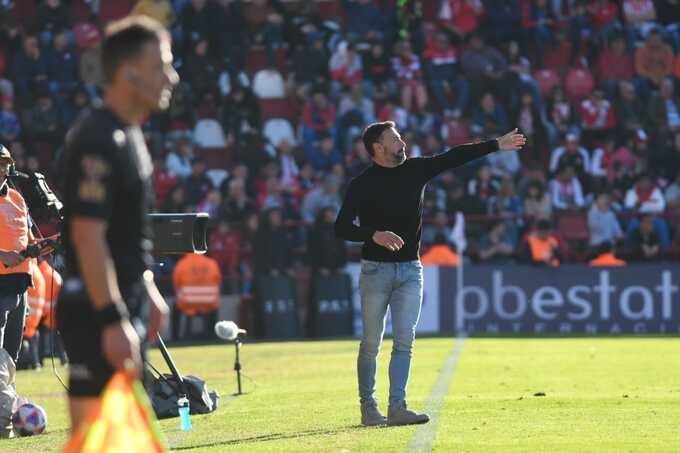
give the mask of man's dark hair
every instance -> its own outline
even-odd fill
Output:
[[[131,16],[112,23],[107,27],[106,34],[102,44],[101,57],[101,63],[104,79],[106,83],[112,82],[116,72],[122,63],[138,56],[146,44],[150,42],[159,42],[163,39],[169,39],[166,31],[160,23],[146,16]]]
[[[379,122],[373,123],[366,127],[362,134],[362,138],[365,148],[369,155],[373,157],[374,153],[373,144],[381,142],[379,141],[384,131],[390,128],[394,128],[396,124],[392,121],[387,121],[383,122]]]

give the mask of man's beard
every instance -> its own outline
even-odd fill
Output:
[[[406,160],[406,156],[405,149],[400,149],[397,154],[392,155],[393,159],[393,163],[397,164],[401,164],[402,163]]]

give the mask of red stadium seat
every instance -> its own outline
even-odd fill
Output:
[[[4,76],[7,70],[7,51],[5,47],[4,46],[0,46],[0,76]]]
[[[99,18],[103,24],[120,19],[126,16],[130,13],[137,2],[136,0],[100,0],[99,5]]]
[[[85,22],[90,19],[92,14],[90,9],[87,5],[84,0],[72,0],[70,3],[70,16],[72,23]]]
[[[595,81],[590,71],[583,69],[570,69],[565,78],[565,92],[569,100],[573,103],[579,102],[590,94],[593,90],[595,86]]]
[[[218,168],[219,169],[226,169],[230,168],[232,157],[232,153],[229,147],[225,147],[223,148],[198,148],[196,155],[201,157],[204,161],[208,169]]]
[[[12,10],[13,16],[17,23],[22,25],[25,30],[32,30],[35,28],[37,16],[37,4],[36,0],[19,0],[14,2],[14,6]]]
[[[541,91],[544,96],[550,96],[555,87],[560,85],[561,81],[559,76],[555,70],[549,69],[539,69],[534,73],[534,77],[539,85]]]
[[[422,2],[422,13],[424,21],[434,21],[438,20],[438,16],[440,9],[440,2],[432,1],[427,2]]]
[[[315,3],[317,9],[317,13],[324,19],[343,22],[344,18],[344,12],[342,7],[339,1],[333,0],[317,0]]]
[[[268,68],[266,52],[265,48],[261,46],[252,46],[249,50],[246,57],[245,66],[246,71],[251,77],[260,70]],[[276,69],[285,77],[286,73],[285,54],[285,50],[282,48],[278,48],[276,56]]]
[[[589,231],[587,223],[586,214],[581,211],[567,211],[556,215],[556,230],[565,241],[570,242],[576,242],[587,241],[589,238]]]
[[[259,99],[259,103],[261,112],[262,120],[265,121],[272,118],[283,118],[288,120],[292,123],[297,123],[299,115],[299,107],[295,102],[288,98],[284,98],[282,99]]]

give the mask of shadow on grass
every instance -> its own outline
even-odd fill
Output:
[[[299,432],[279,433],[269,434],[238,439],[234,439],[219,441],[209,442],[201,444],[176,447],[171,448],[173,451],[188,450],[200,448],[248,444],[262,442],[301,438],[322,435],[330,435],[353,431],[360,429],[376,429],[387,428],[383,426],[371,428],[366,428],[361,425],[350,425],[352,426],[340,427],[336,429],[320,430],[312,430]]]

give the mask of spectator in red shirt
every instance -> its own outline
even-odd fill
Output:
[[[341,41],[338,45],[330,60],[329,65],[330,74],[333,81],[331,91],[337,97],[343,88],[348,89],[355,83],[362,80],[363,76],[363,69],[361,57],[356,50],[354,45],[345,41]]]
[[[617,27],[621,27],[621,23],[618,19],[619,13],[619,7],[613,0],[595,0],[587,7],[588,9],[595,34],[595,39],[600,42],[605,40],[611,31]]]
[[[237,229],[225,218],[221,218],[216,229],[214,229],[210,235],[209,242],[209,255],[217,261],[225,281],[231,283],[238,274],[239,265],[241,260],[241,248],[242,236],[241,232]]]
[[[427,102],[427,93],[424,82],[419,58],[412,51],[409,41],[401,41],[395,45],[395,56],[392,60],[393,64],[393,69],[398,81],[402,106],[409,112],[412,112],[412,103],[415,98],[415,107],[418,112],[423,112]]]
[[[587,147],[591,148],[595,145],[597,141],[601,141],[607,133],[611,131],[616,125],[616,121],[611,103],[604,97],[604,94],[601,90],[597,89],[592,92],[590,96],[582,101],[580,107],[581,124],[583,131],[583,140]]]
[[[621,35],[617,35],[610,41],[608,46],[603,49],[598,57],[596,69],[596,75],[599,85],[605,89],[608,99],[614,99],[616,96],[618,82],[625,80],[631,80],[634,75],[634,64],[633,57],[626,53],[625,41]]]
[[[154,168],[152,176],[152,183],[155,196],[155,204],[158,208],[163,205],[167,196],[172,188],[177,184],[178,180],[177,176],[169,172],[166,167],[164,159],[160,156],[154,156]]]
[[[476,31],[479,27],[481,18],[484,13],[484,7],[481,0],[445,0],[440,2],[441,4],[437,17],[440,27],[457,37],[463,41],[469,33]]]

